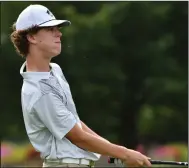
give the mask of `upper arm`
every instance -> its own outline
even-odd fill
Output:
[[[84,131],[82,130],[78,124],[75,124],[73,128],[66,134],[66,138],[70,140],[71,142],[76,143],[81,141],[84,140],[85,136],[86,136]]]
[[[34,107],[33,107],[40,119],[52,134],[58,139],[62,139],[76,124],[76,120],[74,116],[65,106],[60,97],[55,94],[51,93],[50,93],[43,95],[34,105]]]

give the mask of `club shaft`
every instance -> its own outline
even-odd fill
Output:
[[[183,162],[169,161],[168,161],[154,160],[148,160],[152,163],[150,164],[159,164],[172,165],[179,165],[188,166],[188,162]],[[109,163],[115,163],[115,158],[109,158]]]

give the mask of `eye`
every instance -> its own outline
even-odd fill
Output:
[[[48,27],[47,30],[49,31],[53,31],[54,29],[54,27]]]

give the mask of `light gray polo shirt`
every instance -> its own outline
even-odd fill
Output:
[[[42,159],[50,159],[65,158],[69,157],[74,158],[84,158],[96,161],[101,156],[98,154],[86,151],[78,147],[69,141],[65,136],[73,127],[77,122],[81,128],[80,120],[71,94],[69,85],[65,78],[61,69],[58,65],[54,63],[50,63],[51,68],[51,72],[23,72],[26,65],[26,61],[20,69],[20,73],[23,77],[23,84],[21,92],[21,101],[24,120],[26,131],[30,141],[34,148],[39,152]]]

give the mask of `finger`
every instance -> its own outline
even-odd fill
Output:
[[[146,166],[151,167],[151,164],[149,160],[148,159],[144,159],[144,161],[143,165]]]

